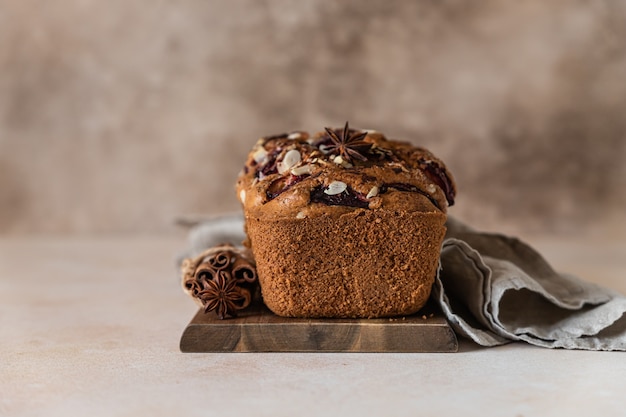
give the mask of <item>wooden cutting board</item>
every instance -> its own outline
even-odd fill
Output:
[[[213,312],[205,314],[201,309],[186,327],[180,341],[181,352],[455,352],[459,349],[456,336],[443,316],[433,306],[428,306],[413,316],[378,319],[315,319],[285,318],[274,315],[262,304],[258,304],[243,312],[239,317],[219,320]]]

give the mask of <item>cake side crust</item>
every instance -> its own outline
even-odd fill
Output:
[[[440,248],[444,237],[446,215],[438,211],[420,212],[357,209],[349,212],[338,212],[302,219],[269,219],[247,213],[246,228],[254,255],[265,304],[277,315],[289,317],[381,317],[412,314],[421,309],[428,299],[438,266]]]

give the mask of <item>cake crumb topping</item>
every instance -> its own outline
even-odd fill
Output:
[[[389,139],[379,132],[352,129],[347,122],[343,128],[326,128],[320,132],[310,135],[306,132],[297,131],[262,137],[253,148],[238,181],[238,195],[243,205],[259,207],[279,199],[273,206],[275,211],[294,218],[303,210],[322,210],[323,206],[341,206],[354,209],[360,208],[375,210],[388,207],[405,211],[446,211],[454,202],[456,190],[453,178],[441,160],[427,150],[408,143]]]

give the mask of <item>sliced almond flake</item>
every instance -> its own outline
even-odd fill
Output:
[[[352,168],[353,166],[351,163],[343,159],[343,158],[341,155],[337,155],[339,156],[334,157],[333,161],[335,164],[340,165],[345,168]]]
[[[334,181],[332,182],[331,182],[326,190],[324,190],[324,193],[328,195],[335,195],[343,193],[347,188],[347,184],[341,181]]]
[[[302,219],[306,218],[306,214],[303,212],[301,211],[297,213],[296,218],[297,219]]]
[[[312,165],[308,164],[291,169],[291,174],[298,176],[311,174],[312,170]]]
[[[282,174],[288,171],[297,164],[301,161],[301,155],[299,151],[295,149],[292,149],[287,152],[284,157],[282,161],[278,163],[277,169],[279,174]]]
[[[368,193],[366,197],[368,199],[369,199],[378,195],[379,191],[379,187],[374,185]]]
[[[301,132],[291,132],[287,137],[288,139],[293,140],[301,138],[303,136]]]
[[[254,152],[253,157],[253,158],[257,164],[261,164],[266,162],[267,157],[268,153],[262,145],[259,149]]]
[[[243,203],[245,202],[246,194],[246,193],[245,189],[242,189],[239,194],[240,201]]]
[[[399,163],[395,162],[391,162],[390,164],[389,162],[389,166],[393,166],[398,167],[403,171],[407,173],[409,173],[409,171],[404,165],[404,164]]]

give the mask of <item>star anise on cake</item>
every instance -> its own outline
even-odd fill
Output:
[[[199,292],[198,296],[205,306],[205,313],[215,310],[219,319],[223,319],[228,315],[234,316],[236,311],[246,307],[250,302],[250,293],[238,287],[237,282],[229,277],[227,273],[222,272],[218,272],[212,280],[206,280],[206,285],[205,289]]]
[[[367,132],[350,132],[349,125],[347,121],[342,133],[339,135],[332,129],[326,127],[325,129],[330,138],[332,143],[326,147],[327,152],[336,153],[342,157],[345,161],[350,162],[354,160],[366,161],[367,157],[363,153],[372,146],[369,143],[362,140],[367,136]]]

